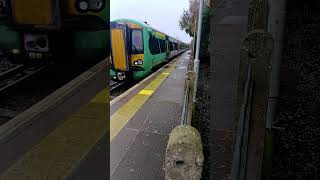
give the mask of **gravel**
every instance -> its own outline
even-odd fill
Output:
[[[288,87],[282,86],[280,90],[281,96],[279,103],[279,111],[274,125],[286,128],[285,130],[276,132],[275,141],[275,146],[273,160],[272,179],[308,180],[315,179],[320,179],[319,169],[320,163],[320,92],[320,20],[317,14],[319,12],[317,8],[316,1],[302,1],[292,0],[288,7],[286,37],[284,44],[285,45],[282,63],[282,72],[287,73],[287,76],[281,76],[282,85],[286,84]]]
[[[9,69],[15,66],[14,64],[7,60],[8,59],[0,56],[0,74],[5,72]]]
[[[198,85],[197,95],[196,100],[197,98],[197,104],[195,110],[194,121],[193,126],[200,132],[202,140],[204,157],[204,163],[202,175],[202,180],[209,180],[210,174],[210,144],[209,138],[210,134],[209,132],[210,124],[209,126],[210,116],[209,118],[210,102],[209,79],[209,74],[210,66],[208,62],[209,61],[202,60],[205,61],[200,64],[199,74]]]

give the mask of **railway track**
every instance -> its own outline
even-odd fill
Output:
[[[125,83],[126,82],[117,82],[110,80],[110,92],[112,92],[123,86]]]
[[[4,94],[4,91],[33,75],[39,72],[45,68],[48,67],[48,64],[35,64],[29,65],[15,64],[10,61],[7,57],[1,55],[0,60],[0,93],[1,97],[0,118],[0,125],[4,124],[6,122],[17,115],[21,111],[17,110],[14,110],[5,106],[1,106],[6,103],[2,102],[4,100],[2,96],[4,96],[11,97],[10,92],[11,91],[6,91]]]
[[[47,64],[42,64],[24,65],[14,64],[9,61],[5,58],[1,58],[3,59],[0,59],[0,92],[20,82],[25,79],[42,70],[48,66]]]

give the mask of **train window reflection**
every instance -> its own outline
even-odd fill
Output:
[[[5,0],[0,0],[0,18],[8,16],[7,15],[7,11],[6,13],[7,7],[7,5]]]
[[[140,30],[132,30],[132,54],[138,54],[143,53],[143,42],[142,31]]]

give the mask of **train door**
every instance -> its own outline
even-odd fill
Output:
[[[112,61],[111,59],[112,66],[111,66],[116,72],[117,70],[117,76],[119,80],[123,80],[125,77],[127,71],[129,71],[129,65],[130,67],[129,60],[128,45],[127,40],[129,35],[128,32],[128,28],[126,24],[114,23],[110,23],[111,31],[111,43]]]
[[[169,58],[170,52],[169,47],[169,43],[168,38],[167,36],[165,41],[166,43],[166,58]]]

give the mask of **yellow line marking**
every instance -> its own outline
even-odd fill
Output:
[[[149,96],[153,94],[154,91],[150,90],[143,90],[141,91],[137,94],[148,95],[149,95]]]
[[[151,79],[157,75],[164,69],[166,68],[164,67],[163,67],[159,69],[154,73],[144,79],[134,86],[132,87],[131,88],[120,95],[118,96],[110,102],[110,107],[116,103],[124,97],[125,97],[129,94],[134,90],[141,86],[143,84],[144,84]],[[184,56],[181,56],[185,54],[183,54],[175,58],[175,60],[173,60],[166,65],[172,65],[174,61]]]
[[[110,123],[110,141],[111,143],[114,138],[120,131],[129,121],[135,114],[142,105],[150,98],[152,94],[161,84],[169,75],[174,69],[177,64],[177,60],[168,68],[164,71],[165,72],[160,74],[142,90],[136,95],[133,97],[125,104],[120,108],[111,116]]]
[[[108,106],[107,99],[108,93],[107,89],[105,89],[99,93],[86,105],[79,111],[70,117],[66,119],[66,121],[47,136],[38,144],[32,147],[19,161],[14,164],[0,176],[0,180],[11,179],[40,179],[38,180],[47,179],[66,179],[74,171],[84,158],[103,136],[106,135],[108,127],[107,114]]]
[[[164,73],[166,72],[162,73],[162,74],[167,75],[170,73]]]
[[[92,102],[97,102],[106,103],[108,101],[109,91],[110,90],[105,89],[103,90],[94,97],[91,101]]]

